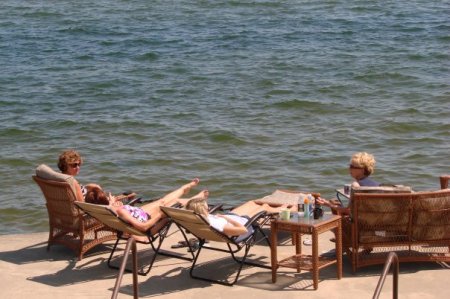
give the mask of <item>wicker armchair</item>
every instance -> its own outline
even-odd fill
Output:
[[[74,178],[70,176],[61,174],[54,171],[49,167],[45,165],[40,165],[36,170],[36,175],[32,176],[33,180],[38,184],[45,198],[49,219],[49,235],[47,249],[48,251],[53,244],[61,244],[66,246],[71,249],[76,253],[78,260],[82,259],[84,254],[95,246],[107,241],[114,240],[117,238],[116,233],[99,222],[90,216],[79,210],[73,203],[77,200],[75,191],[73,185]]]

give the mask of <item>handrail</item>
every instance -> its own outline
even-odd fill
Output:
[[[132,257],[133,271],[133,287],[134,299],[138,299],[138,281],[137,274],[138,276],[137,269],[137,247],[136,242],[134,238],[130,237],[127,242],[121,266],[115,284],[114,290],[111,298],[113,299],[117,298],[118,293],[128,259],[130,251],[131,246]]]
[[[385,281],[387,275],[390,269],[391,265],[393,265],[394,266],[393,271],[393,299],[398,299],[398,286],[399,266],[399,262],[397,254],[394,252],[390,252],[386,260],[384,268],[379,280],[373,296],[373,299],[375,299],[379,298],[380,293]]]

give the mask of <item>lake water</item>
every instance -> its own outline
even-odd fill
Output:
[[[350,156],[356,151],[368,151],[375,155],[378,164],[373,178],[382,182],[408,185],[417,190],[438,189],[440,174],[449,173],[450,150],[450,2],[446,1],[181,1],[113,0],[43,1],[3,0],[0,6],[0,175],[1,181],[0,234],[48,231],[48,219],[42,194],[31,178],[37,165],[45,163],[56,169],[57,156],[63,149],[76,148],[83,156],[85,162],[77,179],[82,183],[96,182],[113,193],[131,189],[148,198],[158,197],[194,177],[201,177],[200,188],[209,188],[211,202],[223,202],[233,205],[269,194],[276,189],[294,189],[318,191],[325,197],[334,197],[334,189],[350,181],[347,168]]]

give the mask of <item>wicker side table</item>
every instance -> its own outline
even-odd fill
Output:
[[[338,279],[342,279],[342,236],[341,217],[337,215],[332,215],[326,214],[322,217],[316,220],[312,218],[300,218],[295,214],[288,220],[282,220],[278,218],[272,221],[271,226],[271,255],[272,277],[272,282],[276,283],[276,272],[279,267],[287,267],[296,269],[298,273],[302,270],[311,271],[313,278],[314,289],[318,289],[319,270],[330,265],[337,264],[337,275]],[[296,251],[295,255],[279,260],[277,256],[277,235],[279,231],[285,231],[293,233]],[[318,252],[319,244],[319,234],[336,229],[336,257],[334,258],[319,256]],[[310,234],[312,241],[312,255],[306,255],[301,253],[301,234]]]

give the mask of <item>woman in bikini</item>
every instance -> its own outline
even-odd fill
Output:
[[[137,207],[138,206],[125,205],[120,201],[116,201],[114,197],[110,194],[107,196],[100,188],[96,186],[88,188],[86,196],[86,202],[97,204],[108,205],[124,220],[132,225],[139,230],[145,232],[166,215],[161,211],[160,206],[172,206],[178,203],[185,206],[188,201],[195,198],[203,198],[208,191],[202,191],[196,195],[190,198],[181,198],[188,193],[189,193],[190,189],[198,185],[200,181],[196,178],[190,182],[171,192],[159,199],[150,203]]]

